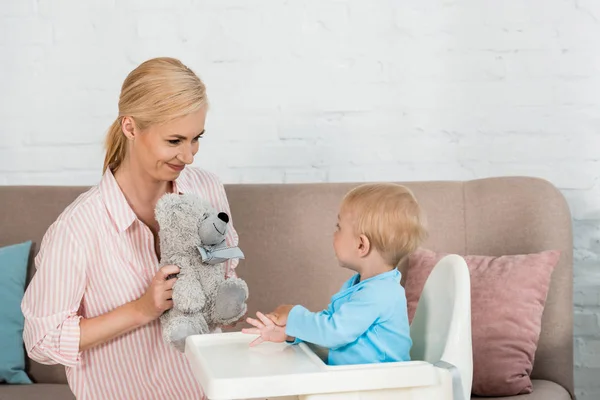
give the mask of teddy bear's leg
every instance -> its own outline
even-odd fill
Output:
[[[198,312],[205,306],[205,295],[201,283],[193,272],[185,270],[178,275],[178,278],[173,287],[173,306],[178,309],[186,313],[193,313]]]
[[[185,341],[188,336],[196,334],[205,334],[209,332],[209,329],[205,319],[201,313],[197,313],[188,315],[181,313],[179,310],[171,309],[168,314],[163,314],[164,318],[161,317],[163,336],[164,340],[169,343],[182,353],[185,349]]]
[[[247,311],[246,301],[248,297],[248,288],[246,282],[238,278],[231,278],[224,281],[219,287],[215,303],[215,307],[213,313],[213,319],[217,324],[228,325],[239,320]]]

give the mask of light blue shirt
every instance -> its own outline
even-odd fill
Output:
[[[339,292],[332,297],[327,309],[320,312],[314,313],[299,305],[293,307],[289,314],[285,332],[296,339],[295,343],[303,341],[329,348],[328,365],[360,364],[405,361],[409,361],[412,343],[407,311],[407,303],[404,289],[400,284],[401,273],[395,269],[357,283],[359,275],[355,275],[344,284]]]

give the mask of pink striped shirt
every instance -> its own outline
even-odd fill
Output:
[[[184,354],[169,347],[163,340],[159,319],[104,344],[79,353],[80,318],[92,318],[106,313],[143,295],[158,269],[153,236],[149,228],[138,219],[128,204],[112,173],[107,171],[100,183],[78,197],[57,219],[46,232],[35,260],[37,270],[24,296],[22,310],[25,317],[24,341],[29,356],[42,364],[65,364],[69,385],[78,400],[203,399],[202,390],[193,375]],[[231,214],[223,185],[215,175],[199,169],[186,167],[174,184],[176,192],[198,194],[208,199],[216,209]],[[238,245],[238,235],[231,224],[226,242],[231,245]],[[233,259],[227,267],[228,276],[235,276],[234,270],[238,261]]]

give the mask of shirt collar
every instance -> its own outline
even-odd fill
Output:
[[[133,223],[138,218],[127,201],[111,170],[108,168],[104,174],[99,185],[99,189],[104,203],[118,231],[122,232],[128,229]],[[189,192],[189,183],[185,169],[173,183],[174,193],[184,193]]]
[[[377,275],[373,277],[367,279],[360,282],[357,282],[359,278],[359,274],[354,274],[347,280],[338,293],[334,294],[330,300],[333,301],[357,290],[365,285],[370,282],[380,280],[388,279],[392,279],[400,284],[401,277],[401,273],[396,267],[393,270],[383,273]]]
[[[388,279],[392,279],[398,282],[399,283],[401,279],[401,275],[400,271],[396,268],[395,268],[390,271],[379,274],[367,279],[360,282],[358,282],[358,280],[360,276],[357,274],[353,277],[352,284],[359,284],[373,281],[377,280]]]

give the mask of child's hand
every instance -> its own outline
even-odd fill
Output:
[[[273,321],[276,325],[280,326],[284,326],[287,324],[287,320],[289,313],[294,306],[292,305],[280,305],[273,311],[266,316]]]
[[[270,319],[260,312],[257,312],[257,316],[261,321],[251,318],[247,318],[247,322],[256,328],[252,328],[242,329],[242,332],[248,334],[259,334],[259,337],[250,343],[251,348],[265,341],[280,343],[285,341],[287,337],[285,331],[285,327],[278,326]]]

